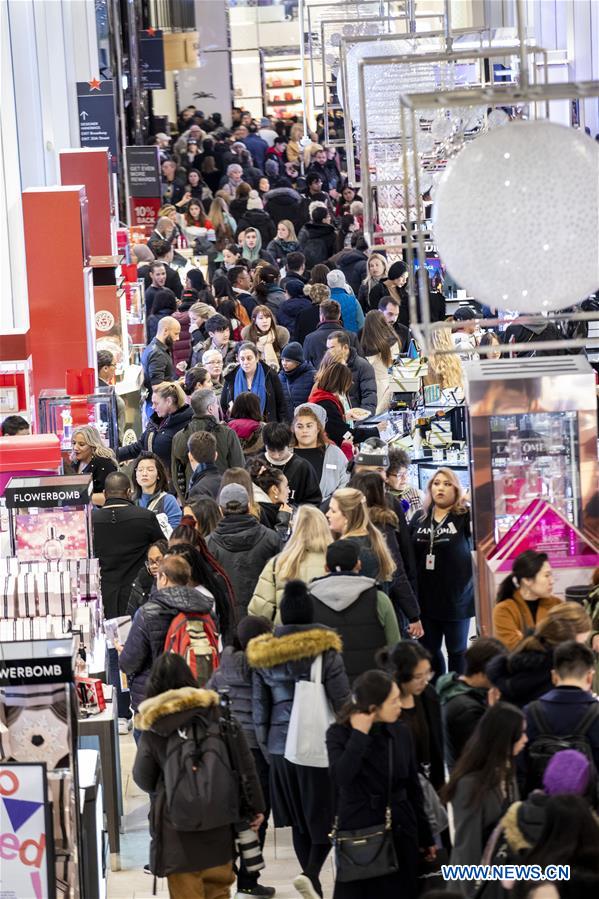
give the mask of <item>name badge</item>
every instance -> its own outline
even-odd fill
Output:
[[[326,469],[335,470],[337,469],[337,466],[335,464],[331,464],[327,463],[325,466]]]
[[[435,555],[431,553],[426,555],[425,568],[429,571],[433,571],[435,568]]]

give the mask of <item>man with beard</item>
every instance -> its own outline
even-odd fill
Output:
[[[159,321],[156,337],[149,343],[142,353],[141,360],[144,373],[144,385],[151,400],[152,387],[165,381],[173,381],[178,380],[172,356],[172,347],[179,338],[181,327],[180,322],[172,316],[166,316]],[[147,402],[146,406],[148,416],[152,411],[151,402]]]

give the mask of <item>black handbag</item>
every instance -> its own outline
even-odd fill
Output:
[[[338,830],[338,816],[336,816],[330,837],[334,850],[336,869],[336,880],[340,882],[349,882],[375,878],[395,873],[399,870],[399,866],[393,838],[391,806],[392,775],[393,769],[392,742],[390,738],[388,758],[388,789],[384,823],[359,830],[345,831]]]

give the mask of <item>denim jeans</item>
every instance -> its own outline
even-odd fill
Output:
[[[467,641],[470,624],[470,618],[454,621],[443,621],[423,616],[421,620],[424,630],[424,635],[420,641],[433,657],[433,666],[436,678],[446,672],[445,659],[441,650],[444,638],[450,671],[462,674],[464,670],[464,657],[467,646]]]
[[[130,707],[130,694],[129,690],[125,691],[121,690],[121,684],[117,650],[113,648],[108,648],[107,651],[109,670],[109,680],[113,688],[113,700],[117,702],[119,718],[129,719],[133,716]]]

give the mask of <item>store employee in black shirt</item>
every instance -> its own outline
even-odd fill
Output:
[[[430,480],[427,488],[424,510],[415,514],[410,525],[416,559],[418,583],[418,594],[422,613],[421,619],[424,630],[422,642],[431,653],[436,675],[445,674],[446,666],[441,649],[444,638],[449,664],[449,670],[462,674],[470,621],[474,613],[474,602],[471,555],[470,515],[463,501],[461,486],[454,472],[446,468],[440,468]]]

